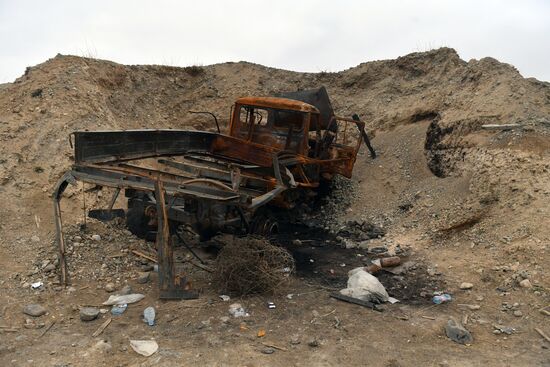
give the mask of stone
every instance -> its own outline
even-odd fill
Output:
[[[97,242],[100,241],[101,241],[101,236],[97,234],[95,234],[91,236],[91,238],[92,240]]]
[[[56,266],[52,263],[48,264],[45,268],[44,266],[44,272],[50,272],[55,270],[56,268]]]
[[[273,354],[275,352],[274,348],[267,347],[265,348],[264,348],[260,351],[264,354]]]
[[[450,319],[447,323],[445,327],[445,332],[448,337],[457,343],[462,344],[470,344],[473,342],[473,338],[468,330],[463,327],[460,323],[453,319]]]
[[[34,243],[36,243],[40,242],[40,238],[37,236],[35,235],[31,237],[31,241]]]
[[[114,283],[110,282],[111,283],[107,283],[104,287],[105,291],[110,293],[114,291],[115,291],[116,288]]]
[[[150,272],[140,272],[138,276],[137,281],[140,284],[144,284],[148,282],[149,282],[150,278]]]
[[[531,288],[532,286],[532,285],[529,279],[523,279],[523,280],[519,282],[519,285],[524,288]]]
[[[520,310],[515,310],[513,313],[514,316],[518,317],[522,317],[523,315],[522,311]]]
[[[223,316],[219,318],[222,323],[226,324],[230,322],[230,317],[227,316]]]
[[[23,313],[33,317],[39,317],[45,314],[46,314],[47,310],[42,306],[38,304],[28,304],[30,305],[26,305],[23,309]]]
[[[459,287],[460,289],[465,290],[471,289],[473,288],[473,284],[472,283],[464,282],[462,283],[461,283]]]
[[[80,309],[80,319],[83,321],[91,321],[97,318],[100,312],[98,308],[92,307],[84,307]]]
[[[315,338],[312,339],[308,341],[308,346],[315,348],[315,347],[319,347],[320,345],[319,341]]]

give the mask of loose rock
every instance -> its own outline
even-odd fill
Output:
[[[462,283],[461,283],[459,287],[460,289],[465,290],[471,289],[473,288],[473,284],[472,283],[464,282]]]
[[[267,347],[261,350],[263,351],[260,351],[264,354],[272,354],[276,351],[273,348]]]
[[[42,306],[38,304],[29,304],[24,307],[23,312],[24,313],[30,316],[34,317],[38,317],[43,315],[46,314],[47,310]]]
[[[107,283],[104,288],[106,292],[110,292],[109,293],[113,292],[116,288],[115,289],[115,284],[113,283]]]
[[[449,338],[457,343],[462,344],[470,344],[473,342],[473,338],[468,330],[463,327],[460,323],[453,319],[450,319],[447,323],[445,327],[445,333]]]
[[[91,236],[91,239],[94,241],[101,241],[101,236],[97,234],[95,234]]]
[[[531,288],[532,286],[532,285],[529,279],[523,279],[523,280],[519,282],[519,285],[524,288]]]
[[[97,318],[100,312],[98,308],[92,307],[84,307],[80,309],[80,319],[83,321],[91,321]]]
[[[140,284],[144,284],[148,282],[149,282],[150,278],[150,272],[140,272],[138,278],[137,277],[137,282]]]

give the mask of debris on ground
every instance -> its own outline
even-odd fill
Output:
[[[449,294],[443,293],[445,294],[434,295],[432,298],[432,302],[435,304],[440,304],[449,302],[452,300],[452,296]]]
[[[445,333],[449,338],[457,343],[462,344],[470,344],[473,342],[473,338],[468,330],[464,328],[464,326],[454,319],[450,319],[445,326]]]
[[[144,298],[145,296],[142,294],[134,293],[136,294],[118,295],[110,295],[107,301],[103,302],[103,305],[114,305],[129,304],[138,302]]]
[[[152,355],[157,352],[158,348],[158,343],[154,340],[130,340],[130,345],[133,350],[137,353],[146,357],[148,357]]]
[[[241,295],[279,291],[289,283],[289,275],[293,272],[295,267],[293,258],[287,250],[281,247],[273,245],[267,240],[251,236],[240,238],[236,237],[230,238],[224,237],[224,246],[217,256],[215,278],[222,290]]]
[[[143,321],[147,323],[150,326],[154,326],[155,324],[155,317],[156,315],[154,307],[150,306],[146,308],[145,308],[143,312]]]
[[[352,269],[348,274],[349,278],[348,279],[347,287],[339,292],[343,295],[365,301],[376,303],[383,303],[388,301],[389,295],[384,287],[376,277],[364,270],[363,267]]]
[[[237,318],[242,317],[246,317],[250,316],[248,312],[246,312],[246,311],[242,305],[238,303],[234,303],[229,306],[229,312],[233,317]]]

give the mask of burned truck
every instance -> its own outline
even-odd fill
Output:
[[[218,232],[268,234],[278,231],[277,212],[290,209],[314,195],[322,182],[338,175],[350,178],[360,145],[364,141],[375,156],[365,131],[365,124],[355,115],[351,118],[336,117],[324,87],[316,90],[295,92],[276,97],[245,97],[237,99],[232,107],[226,133],[222,133],[216,118],[217,132],[173,130],[74,131],[74,165],[58,182],[53,196],[59,248],[62,282],[67,283],[64,244],[61,223],[60,198],[68,184],[78,181],[115,188],[115,193],[107,210],[111,210],[122,189],[128,199],[126,218],[129,229],[141,238],[155,232],[161,274],[160,278],[161,298],[186,298],[190,296],[184,281],[174,276],[171,242],[171,235],[186,230],[195,233],[204,239]]]

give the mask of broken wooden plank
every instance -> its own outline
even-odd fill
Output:
[[[535,328],[535,331],[537,331],[537,333],[543,337],[546,341],[550,342],[550,337],[545,334],[541,329],[537,328]]]
[[[381,312],[383,311],[383,308],[378,305],[374,303],[369,301],[365,301],[360,299],[347,296],[343,295],[339,293],[332,293],[331,292],[330,297],[346,302],[355,304],[372,309],[376,311]]]
[[[278,345],[262,342],[261,343],[261,344],[267,347],[268,347],[279,350],[283,351],[287,351],[289,350],[283,347],[279,346],[276,346]]]
[[[45,335],[56,323],[55,319],[54,321],[52,321],[48,327],[39,335],[37,339],[39,339]]]
[[[112,320],[113,319],[109,318],[92,334],[92,337],[96,337],[100,335],[107,327],[111,322]]]
[[[149,260],[155,262],[153,263],[157,263],[157,259],[156,259],[149,255],[143,253],[137,250],[131,250],[132,253],[138,256]]]

